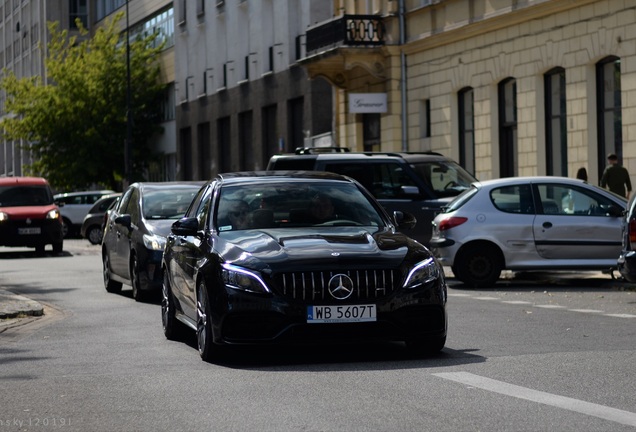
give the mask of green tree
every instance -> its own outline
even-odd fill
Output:
[[[5,71],[0,86],[6,93],[5,111],[9,114],[0,123],[5,139],[27,142],[36,162],[24,168],[27,173],[46,177],[56,190],[74,190],[86,188],[96,184],[116,190],[121,190],[121,182],[125,177],[125,142],[127,135],[127,59],[126,34],[121,32],[118,24],[124,14],[119,14],[97,30],[92,38],[85,38],[87,31],[80,26],[80,34],[83,38],[69,37],[67,30],[60,30],[57,22],[49,23],[50,40],[45,61],[49,84],[40,77],[17,78],[12,72]],[[159,80],[160,69],[158,59],[162,46],[156,46],[157,34],[140,35],[130,43],[130,70],[132,119],[132,155],[131,180],[142,180],[149,163],[158,156],[152,152],[149,139],[160,131],[161,111],[165,87]]]

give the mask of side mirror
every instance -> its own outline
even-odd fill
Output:
[[[407,196],[416,197],[420,195],[419,187],[415,186],[401,186],[401,192],[403,196]]]
[[[393,211],[393,218],[397,226],[397,227],[405,229],[411,229],[415,227],[417,221],[414,215],[410,213],[406,212],[398,211]]]
[[[623,217],[625,213],[624,209],[614,205],[610,205],[608,211],[609,215],[613,217]]]
[[[197,217],[183,217],[172,224],[171,228],[171,232],[176,235],[181,236],[196,236],[198,232],[199,227],[199,223]]]
[[[131,229],[132,224],[132,220],[130,214],[125,214],[119,216],[115,218],[114,222],[117,224],[124,226],[129,229]]]

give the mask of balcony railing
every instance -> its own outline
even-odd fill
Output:
[[[349,46],[373,46],[384,45],[385,41],[385,29],[383,21],[381,17],[374,15],[343,15],[343,16],[323,24],[318,25],[307,30],[306,37],[306,45],[307,55],[312,54],[319,50],[330,47]]]

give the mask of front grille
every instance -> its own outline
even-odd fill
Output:
[[[349,276],[353,283],[353,292],[347,301],[375,300],[389,295],[399,288],[401,280],[401,273],[396,270],[351,270],[347,271],[328,271],[294,272],[279,274],[274,279],[280,294],[289,299],[305,301],[324,301],[335,300],[328,291],[329,280],[335,275],[342,274]]]

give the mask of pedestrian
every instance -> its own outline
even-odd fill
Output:
[[[607,158],[608,164],[603,173],[601,180],[601,187],[610,189],[610,191],[629,199],[632,188],[629,174],[626,168],[625,168],[618,163],[618,158],[616,154],[610,153]]]
[[[586,181],[588,180],[587,172],[585,167],[582,167],[577,171],[576,178],[579,179]]]

